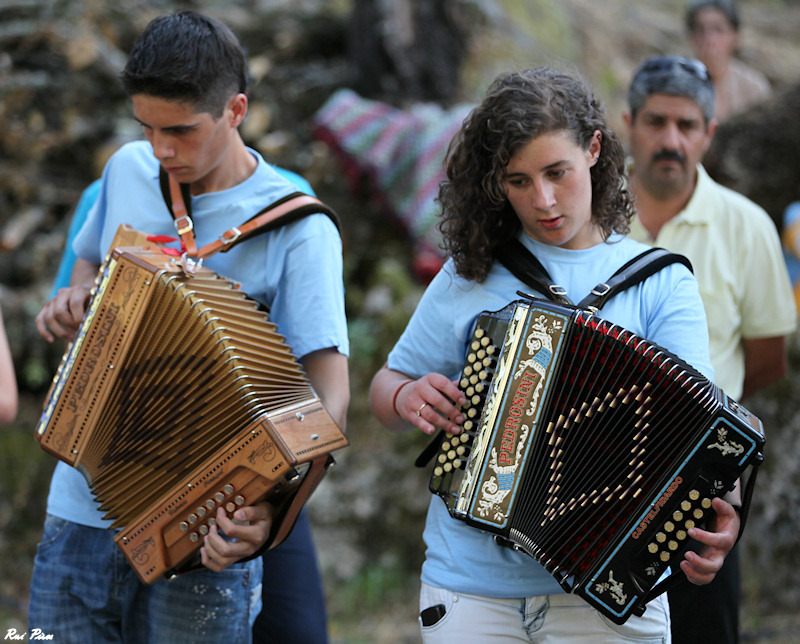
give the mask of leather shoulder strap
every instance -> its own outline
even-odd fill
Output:
[[[159,174],[160,188],[169,212],[173,216],[177,232],[183,241],[189,256],[204,259],[218,252],[226,252],[245,239],[273,230],[310,215],[318,213],[327,215],[333,222],[337,229],[341,230],[339,219],[335,211],[315,197],[299,192],[292,193],[265,207],[241,225],[225,232],[216,240],[199,249],[195,247],[191,214],[191,197],[188,184],[179,184],[168,176],[162,167]]]
[[[562,304],[573,304],[562,287],[554,284],[546,270],[535,256],[517,238],[513,238],[495,251],[495,258],[502,264],[516,277],[529,286],[543,294],[552,301]]]
[[[641,282],[670,264],[680,263],[693,270],[690,261],[684,256],[670,252],[662,248],[650,248],[623,265],[607,282],[602,282],[595,286],[590,293],[577,304],[578,308],[599,310],[614,295]],[[512,239],[497,250],[495,254],[497,260],[519,279],[543,294],[554,302],[572,304],[563,287],[553,284],[552,279],[537,258],[517,239]]]
[[[317,198],[297,191],[277,201],[264,209],[239,226],[231,229],[222,234],[217,240],[206,245],[198,253],[198,257],[205,258],[218,252],[226,252],[239,243],[245,240],[278,228],[312,214],[324,214],[330,217],[334,224],[340,229],[337,214]]]
[[[173,209],[173,202],[177,200],[172,195],[170,186],[169,175],[165,172],[163,168],[159,168],[159,181],[161,192],[167,207],[174,219],[177,219],[178,217]],[[191,217],[191,201],[190,188],[189,184],[179,184],[182,196],[183,203],[187,216]]]
[[[601,283],[594,287],[589,295],[578,303],[577,307],[585,309],[592,308],[597,310],[601,309],[608,299],[616,294],[641,282],[672,263],[681,263],[691,271],[693,270],[690,260],[684,256],[657,247],[648,249],[622,266],[607,282]]]

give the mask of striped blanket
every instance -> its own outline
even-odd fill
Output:
[[[466,105],[446,109],[434,104],[416,104],[405,111],[380,102],[363,98],[348,88],[334,92],[314,117],[314,136],[330,146],[342,164],[352,190],[356,191],[366,181],[372,197],[379,203],[386,214],[399,222],[408,235],[413,251],[414,274],[423,282],[429,281],[441,266],[443,255],[440,245],[440,236],[436,226],[439,209],[436,199],[439,184],[444,177],[443,163],[449,143],[460,127],[470,108]]]

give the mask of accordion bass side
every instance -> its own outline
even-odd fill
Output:
[[[713,513],[710,500],[731,490],[742,473],[763,461],[764,436],[760,420],[687,364],[653,343],[580,309],[532,299],[516,301],[499,312],[485,312],[479,317],[459,383],[468,399],[462,433],[443,437],[430,480],[430,490],[443,498],[452,516],[495,536],[497,541],[533,556],[567,591],[579,595],[614,622],[622,624],[633,614],[641,615],[665,569],[678,564],[689,544],[688,529],[703,526]]]
[[[345,447],[349,442],[322,405],[291,350],[265,312],[232,283],[203,267],[189,277],[174,258],[156,248],[115,247],[101,268],[85,317],[53,380],[35,435],[43,448],[82,472],[105,515],[119,531],[114,539],[144,583],[196,568],[201,545],[221,506],[230,517],[236,508],[268,499],[277,508],[270,538],[272,548],[286,537],[300,508],[333,463],[332,451]]]

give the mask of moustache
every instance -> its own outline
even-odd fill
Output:
[[[685,166],[686,161],[685,156],[679,152],[671,150],[660,150],[654,154],[652,160],[653,162],[662,161],[675,161]]]

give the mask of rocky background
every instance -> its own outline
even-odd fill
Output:
[[[346,258],[347,304],[352,346],[349,432],[352,443],[309,504],[328,592],[332,640],[348,644],[416,642],[417,575],[422,556],[420,533],[428,500],[427,473],[411,466],[425,438],[386,434],[369,415],[366,398],[369,381],[404,326],[423,287],[411,276],[411,246],[401,227],[359,183],[347,179],[328,148],[313,137],[312,117],[333,91],[344,86],[402,107],[414,101],[475,102],[499,70],[548,64],[583,72],[606,102],[610,121],[620,126],[625,84],[635,66],[645,55],[688,52],[682,24],[682,0],[461,0],[399,0],[393,3],[365,0],[239,0],[217,1],[5,0],[0,4],[0,295],[22,397],[18,421],[0,432],[0,633],[11,627],[24,628],[30,567],[39,535],[53,458],[41,451],[31,435],[50,379],[65,347],[46,345],[37,335],[32,321],[50,291],[74,205],[84,187],[98,176],[106,156],[122,142],[140,135],[116,79],[133,39],[153,16],[178,8],[195,8],[224,19],[248,47],[254,84],[244,137],[272,162],[303,174],[342,218]],[[743,548],[745,642],[800,642],[799,540],[800,434],[800,347],[793,337],[790,375],[747,405],[763,419],[769,439]],[[778,92],[775,99],[721,128],[707,162],[714,175],[763,204],[779,227],[785,205],[800,198],[800,35],[800,4],[795,0],[743,1],[743,58],[766,73]]]

